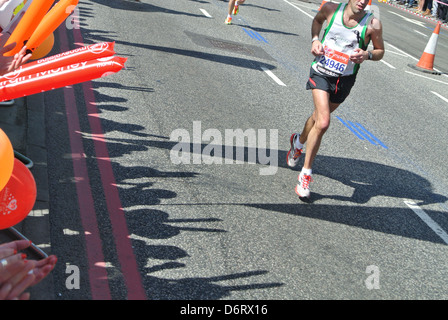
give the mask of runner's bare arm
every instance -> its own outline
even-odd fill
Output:
[[[370,60],[377,61],[381,60],[384,55],[385,50],[384,47],[384,43],[382,35],[382,25],[379,19],[373,18],[369,24],[366,37],[371,39],[374,50],[364,50],[360,48],[354,49],[354,53],[350,56],[350,60],[358,64],[363,62],[369,59],[369,51],[372,55]],[[367,39],[367,43],[369,42]]]
[[[338,4],[330,2],[326,2],[322,7],[321,10],[317,13],[312,22],[311,33],[312,39],[317,38],[319,39],[319,36],[323,26],[324,22],[329,20],[337,9]],[[321,41],[312,41],[311,53],[316,56],[323,54],[323,49]]]
[[[382,34],[382,26],[381,21],[375,18],[373,18],[369,26],[370,36],[374,50],[371,50],[372,56],[372,60],[377,61],[381,60],[383,58],[385,51],[384,42]]]

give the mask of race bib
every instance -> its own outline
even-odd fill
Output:
[[[348,64],[349,60],[349,55],[330,48],[326,46],[324,48],[325,55],[320,56],[318,63],[317,61],[317,65],[331,72],[339,75],[343,74]]]

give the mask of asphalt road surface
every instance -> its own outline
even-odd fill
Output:
[[[125,70],[105,78],[45,93],[53,252],[59,257],[55,278],[55,299],[244,300],[362,299],[448,299],[446,284],[448,265],[448,169],[447,162],[448,76],[425,73],[409,67],[417,63],[435,28],[435,23],[384,3],[375,3],[383,24],[386,52],[382,61],[363,63],[350,97],[335,111],[313,167],[312,203],[300,202],[294,190],[301,164],[293,171],[285,163],[291,132],[299,132],[313,108],[311,92],[304,90],[312,57],[310,50],[310,27],[320,3],[294,0],[247,0],[230,26],[224,24],[228,2],[221,0],[143,0],[139,2],[118,0],[81,0],[77,10],[80,28],[58,30],[55,49],[63,52],[83,44],[115,42],[116,55],[128,58]],[[447,71],[448,30],[440,29],[434,67],[443,72]]]

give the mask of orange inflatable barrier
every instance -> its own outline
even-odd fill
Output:
[[[4,101],[26,96],[59,88],[99,78],[118,72],[123,69],[127,58],[117,57],[108,57],[106,58],[96,59],[68,65],[54,69],[47,70],[25,76],[18,77],[11,80],[2,81],[0,84],[0,100]]]
[[[60,0],[43,18],[37,27],[34,31],[29,39],[26,44],[28,50],[32,52],[38,48],[47,38],[51,34],[56,30],[59,26],[73,11],[77,5],[79,0]]]
[[[115,54],[114,48],[115,42],[104,42],[102,43],[94,44],[82,47],[41,59],[23,65],[14,71],[0,77],[0,85],[4,85],[6,81],[15,79],[19,77],[24,77],[32,74],[41,72],[52,69],[57,69],[68,65],[80,63],[86,61],[112,56]]]
[[[54,2],[54,0],[33,0],[23,16],[17,26],[12,33],[5,46],[12,43],[16,43],[16,47],[3,55],[6,56],[12,56],[19,52],[25,44],[29,39],[33,33]]]
[[[37,190],[35,181],[33,176],[29,169],[18,159],[14,158],[14,165],[12,174],[7,184],[0,193],[0,230],[9,228],[17,224],[27,217],[30,212],[33,208],[37,197]]]
[[[30,60],[35,60],[40,59],[46,56],[50,53],[53,48],[55,39],[53,33],[51,33],[35,50],[33,50]]]
[[[0,191],[5,187],[11,176],[13,170],[14,158],[14,151],[11,143],[8,137],[3,130],[0,129]]]

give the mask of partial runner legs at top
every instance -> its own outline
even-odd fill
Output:
[[[228,10],[228,14],[226,19],[224,23],[229,25],[232,24],[232,15],[237,15],[239,11],[239,5],[243,4],[246,1],[244,0],[229,0]]]

